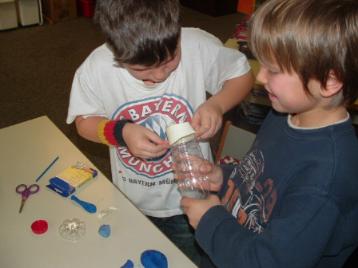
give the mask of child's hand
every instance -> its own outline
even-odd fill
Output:
[[[124,126],[122,134],[125,141],[129,150],[134,156],[146,159],[160,156],[164,154],[168,150],[169,146],[168,142],[161,139],[157,134],[150,130],[140,125],[135,124],[131,123],[128,123]]]
[[[221,205],[219,198],[215,195],[209,195],[208,198],[204,199],[194,199],[186,197],[183,197],[181,201],[181,205],[186,215],[188,216],[190,225],[195,229],[196,229],[198,224],[200,221],[202,217],[210,208],[215,206],[217,205]]]
[[[192,121],[192,125],[195,131],[196,131],[196,135],[198,139],[207,139],[213,137],[216,133],[221,127],[223,114],[220,107],[209,101],[205,101],[202,105],[201,104],[194,114]]]
[[[179,163],[173,163],[172,167],[174,172],[175,177],[178,181],[186,179],[186,173],[180,172],[184,169],[187,169],[187,161],[191,160],[190,161],[191,165],[190,166],[190,172],[194,174],[201,174],[197,176],[206,177],[209,183],[207,185],[209,189],[205,190],[212,191],[219,191],[223,181],[223,176],[221,168],[207,160],[194,156],[185,156],[184,162],[179,159],[175,160]],[[181,166],[182,161],[184,163],[184,167]],[[206,183],[201,186],[206,187]]]

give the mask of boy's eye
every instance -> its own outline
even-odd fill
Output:
[[[279,74],[281,71],[277,69],[268,69],[268,71],[269,73],[274,75],[275,74]]]
[[[281,73],[281,71],[279,67],[273,64],[267,64],[261,63],[261,68],[267,72],[267,74],[273,75]]]

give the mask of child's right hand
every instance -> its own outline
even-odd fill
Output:
[[[223,182],[223,176],[222,169],[218,166],[211,162],[207,160],[199,158],[195,156],[190,156],[192,165],[191,166],[191,172],[195,173],[207,178],[209,185],[208,183],[209,189],[207,189],[207,190],[215,192],[219,191]],[[175,175],[175,178],[179,181],[183,179],[186,179],[186,177],[181,175],[180,168],[181,170],[180,164],[177,164],[173,163],[172,167],[174,171]]]
[[[169,145],[168,141],[163,140],[155,133],[149,129],[140,125],[132,123],[127,123],[124,127],[122,131],[123,138],[126,143],[129,150],[134,156],[146,159],[151,158],[158,157],[162,155],[169,149]]]
[[[215,206],[222,205],[218,196],[213,194],[211,194],[205,199],[196,199],[185,197],[182,198],[180,203],[182,208],[184,212],[188,217],[190,225],[195,229],[196,229],[201,219],[206,212],[211,208]]]

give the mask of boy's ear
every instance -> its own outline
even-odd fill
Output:
[[[343,83],[339,80],[337,78],[334,72],[332,71],[330,71],[326,85],[326,86],[321,89],[321,92],[322,96],[326,97],[330,97],[337,94],[342,89]]]

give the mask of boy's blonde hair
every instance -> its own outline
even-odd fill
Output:
[[[260,62],[268,65],[277,64],[281,71],[296,72],[307,90],[307,84],[310,79],[317,79],[324,87],[332,71],[337,79],[343,83],[342,90],[345,104],[350,104],[357,98],[358,92],[358,0],[268,0],[260,6],[253,16],[250,23],[250,49]]]

